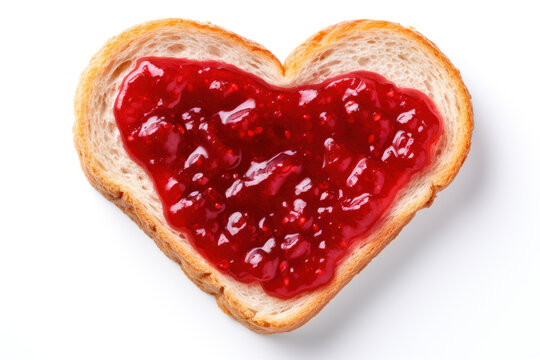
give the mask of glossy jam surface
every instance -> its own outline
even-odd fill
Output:
[[[268,294],[282,298],[288,298],[326,284],[333,278],[336,265],[354,241],[362,241],[391,204],[398,190],[405,185],[412,175],[427,166],[442,131],[440,115],[426,96],[414,90],[400,89],[379,75],[368,72],[354,72],[316,84],[290,88],[277,88],[236,68],[222,63],[151,57],[141,59],[123,81],[115,106],[114,113],[125,147],[130,155],[150,176],[161,199],[166,219],[173,228],[190,232],[193,246],[221,271],[242,282],[259,282]]]

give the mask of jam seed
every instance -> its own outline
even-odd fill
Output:
[[[374,121],[378,121],[380,120],[382,116],[381,114],[376,112],[376,113],[373,114],[373,119]]]
[[[225,259],[222,260],[218,262],[218,267],[223,270],[227,270],[229,268],[229,264],[227,260]]]
[[[208,181],[208,178],[207,178],[203,176],[197,179],[197,183],[201,185],[205,185]]]

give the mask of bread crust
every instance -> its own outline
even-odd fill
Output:
[[[419,209],[430,206],[438,192],[449,184],[457,174],[469,151],[473,125],[473,112],[469,94],[458,71],[435,45],[413,29],[385,21],[361,20],[339,23],[318,32],[294,50],[283,64],[269,51],[257,44],[233,33],[213,25],[178,19],[165,19],[145,23],[134,27],[109,40],[93,58],[81,77],[75,99],[74,143],[78,153],[83,171],[93,186],[138,224],[143,231],[150,236],[167,256],[178,263],[189,278],[204,291],[215,296],[218,306],[225,312],[252,330],[265,334],[290,331],[302,325],[315,315],[359,272],[387,245],[414,216]],[[171,27],[209,33],[229,40],[268,60],[285,79],[292,79],[301,65],[323,50],[352,33],[370,30],[378,30],[395,33],[411,39],[427,53],[440,61],[452,78],[460,108],[459,119],[460,129],[456,143],[457,150],[447,165],[431,178],[430,192],[419,198],[381,228],[375,238],[365,245],[362,257],[345,262],[328,285],[310,295],[309,303],[289,317],[277,319],[257,317],[255,311],[244,305],[232,291],[227,291],[216,275],[217,270],[192,255],[186,248],[192,245],[177,242],[174,235],[161,224],[156,222],[137,198],[104,172],[93,154],[89,141],[88,127],[90,98],[97,76],[115,55],[142,34]]]

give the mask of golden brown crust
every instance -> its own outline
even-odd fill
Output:
[[[75,109],[74,142],[80,158],[82,168],[92,185],[120,208],[144,230],[167,256],[177,262],[189,278],[203,290],[215,296],[218,305],[223,311],[253,330],[262,333],[270,333],[290,331],[302,325],[319,312],[352,277],[364,268],[400,231],[412,218],[416,211],[431,204],[437,192],[449,184],[457,173],[468,153],[473,126],[472,107],[469,94],[457,70],[435,45],[414,30],[392,23],[382,21],[362,20],[340,23],[323,30],[313,36],[295,50],[282,65],[273,54],[259,45],[235,34],[215,26],[181,19],[166,19],[146,23],[132,28],[113,38],[93,57],[89,65],[81,77],[75,100]],[[265,58],[268,62],[273,64],[288,78],[293,76],[304,61],[352,32],[359,32],[369,30],[382,30],[397,33],[414,40],[428,53],[438,60],[451,76],[460,102],[460,131],[456,146],[459,150],[446,168],[438,173],[431,185],[431,193],[420,199],[381,229],[376,239],[365,245],[362,258],[355,262],[346,264],[336,277],[303,308],[292,316],[279,321],[271,319],[256,319],[256,313],[244,305],[217,280],[214,269],[194,257],[180,244],[173,238],[173,234],[153,219],[140,202],[131,194],[122,190],[122,186],[107,176],[94,156],[88,142],[88,113],[89,103],[95,79],[113,57],[141,34],[170,27],[186,29],[190,28],[202,32],[209,32],[232,41]]]

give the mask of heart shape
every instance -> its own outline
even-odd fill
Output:
[[[168,58],[149,57],[140,59],[123,81],[115,105],[114,114],[127,152],[150,176],[161,199],[166,220],[175,229],[190,232],[193,246],[221,271],[242,282],[259,282],[268,294],[282,298],[289,298],[325,285],[333,278],[336,265],[353,243],[365,237],[389,208],[400,189],[406,185],[413,175],[428,166],[442,130],[442,121],[435,107],[425,95],[415,90],[398,88],[380,75],[363,71],[342,75],[319,84],[280,89],[228,64]]]

